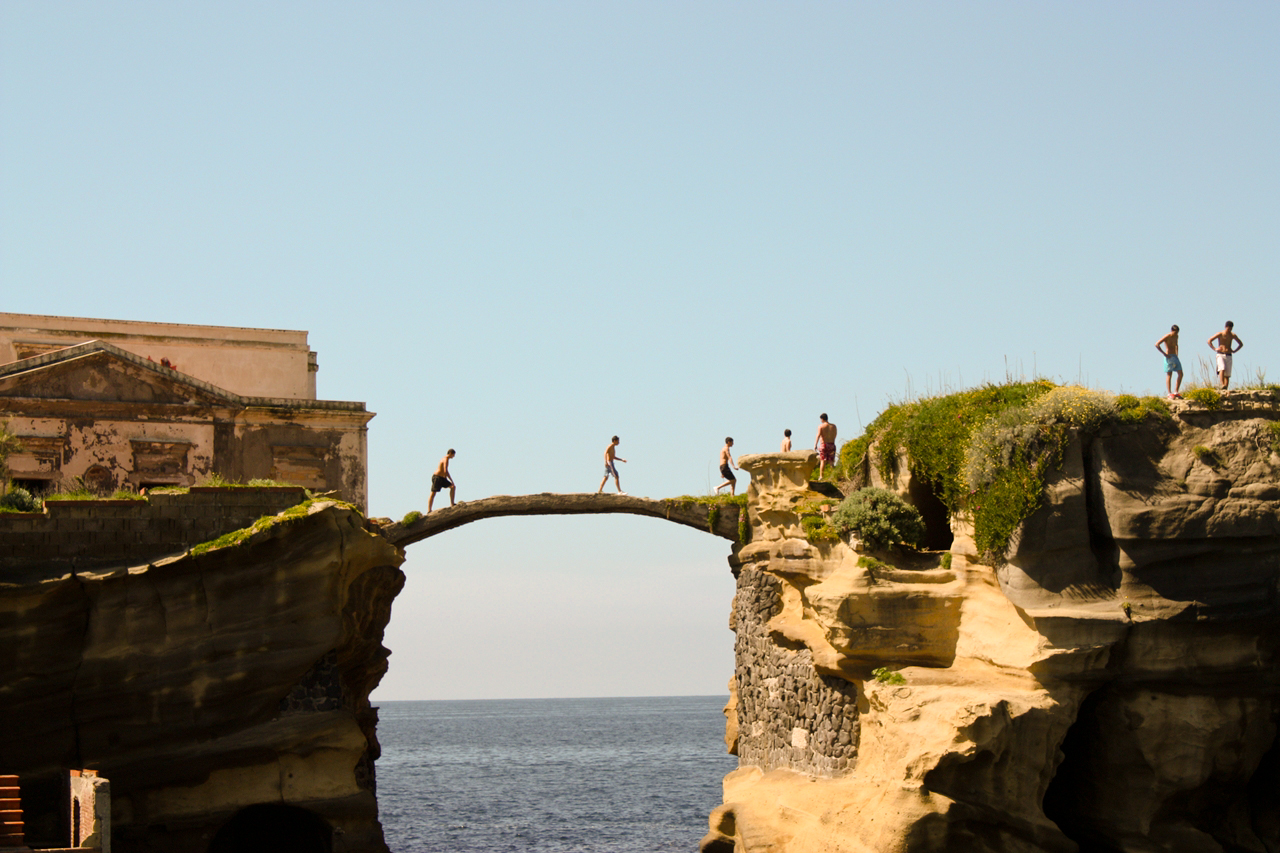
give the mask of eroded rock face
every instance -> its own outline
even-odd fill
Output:
[[[854,542],[809,544],[799,526],[798,507],[819,497],[806,489],[812,453],[768,454],[739,460],[752,474],[750,498],[751,544],[739,549],[734,619],[738,664],[729,717],[741,766],[729,776],[702,849],[726,853],[851,851],[1269,851],[1280,849],[1280,677],[1280,457],[1271,451],[1270,424],[1280,411],[1268,398],[1232,394],[1221,412],[1177,404],[1172,422],[1110,427],[1089,442],[1074,440],[1041,508],[1023,525],[1000,569],[978,563],[967,519],[953,518],[949,559],[878,556],[890,567],[863,559]],[[905,676],[905,684],[882,683],[871,674],[882,667]]]
[[[244,808],[266,804],[319,816],[332,829],[335,851],[385,851],[374,795],[373,762],[379,751],[368,695],[386,670],[387,651],[380,645],[392,600],[403,584],[402,553],[383,538],[366,530],[361,515],[332,504],[316,504],[309,515],[275,525],[238,545],[195,556],[189,554],[141,566],[7,584],[0,578],[0,744],[3,766],[22,775],[32,844],[56,831],[49,809],[39,810],[44,781],[68,767],[90,767],[110,780],[113,797],[113,850],[183,853],[209,849],[221,827]]]

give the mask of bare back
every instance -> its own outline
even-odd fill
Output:
[[[835,424],[828,422],[824,422],[820,424],[817,435],[820,440],[828,444],[834,444],[837,433],[837,428]]]

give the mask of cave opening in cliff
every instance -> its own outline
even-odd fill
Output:
[[[208,853],[333,853],[333,830],[326,821],[314,813],[301,807],[277,803],[267,803],[248,806],[240,810],[218,831],[208,849]]]
[[[925,547],[930,550],[945,551],[950,549],[953,541],[953,536],[950,526],[948,510],[927,482],[920,477],[911,477],[908,487],[910,501],[920,513],[926,527],[926,536]]]

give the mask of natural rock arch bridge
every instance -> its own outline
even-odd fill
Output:
[[[616,513],[646,516],[663,519],[712,534],[736,543],[749,539],[749,525],[745,524],[744,508],[734,503],[710,502],[692,498],[652,499],[627,495],[590,493],[571,494],[541,493],[529,495],[509,496],[505,495],[464,502],[431,513],[409,522],[396,522],[382,528],[381,534],[398,547],[402,548],[443,532],[481,519],[506,516],[601,514]]]

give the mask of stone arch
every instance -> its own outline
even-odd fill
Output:
[[[82,480],[86,488],[91,492],[97,495],[111,494],[115,487],[115,479],[111,470],[103,465],[92,465],[82,476]]]
[[[652,499],[625,495],[543,493],[517,496],[502,495],[461,503],[423,515],[415,512],[402,521],[382,525],[382,535],[401,548],[446,531],[481,519],[506,516],[598,514],[620,513],[654,517],[697,529],[734,542],[745,542],[749,537],[749,529],[737,505],[727,504],[718,505],[692,498]]]
[[[208,848],[208,853],[333,853],[333,830],[329,823],[315,813],[301,807],[279,803],[264,803],[248,806],[240,810],[221,827]]]

